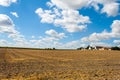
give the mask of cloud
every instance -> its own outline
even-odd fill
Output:
[[[97,6],[100,4],[104,6],[101,8],[101,13],[105,13],[109,16],[113,16],[114,17],[118,15],[119,13],[119,9],[120,3],[116,1],[119,1],[117,0],[92,0],[94,1],[90,3],[92,3],[94,8],[98,10],[100,9],[100,6]]]
[[[66,43],[57,42],[57,41],[52,44],[57,48],[64,49],[76,49],[80,47],[84,47],[88,46],[84,43],[81,43],[80,40],[72,40],[74,41],[70,41]]]
[[[35,36],[31,36],[31,38],[35,38]]]
[[[98,10],[100,9],[101,13],[105,13],[109,16],[113,16],[113,17],[118,15],[119,13],[119,9],[120,3],[116,1],[119,1],[117,0],[78,0],[74,1],[70,0],[51,0],[51,2],[49,2],[50,6],[53,7],[53,5],[56,6],[61,9],[80,9],[84,7],[89,8],[87,7],[91,7],[91,6],[95,8],[95,10],[99,11]],[[99,5],[99,4],[103,6],[101,9]]]
[[[58,40],[55,39],[57,38],[49,37],[42,37],[41,39],[37,40],[36,39],[30,40],[31,44],[35,46],[35,47],[48,48],[53,48],[54,47],[58,49],[75,49],[81,46],[85,46],[86,45],[79,42],[81,41],[77,40],[72,41],[65,43],[63,43]]]
[[[120,20],[114,20],[111,26],[111,32],[108,32],[104,30],[103,32],[99,33],[94,33],[92,34],[88,37],[84,37],[80,40],[84,42],[89,42],[98,41],[105,40],[113,38],[120,38]]]
[[[61,15],[61,18],[55,19],[55,20],[54,24],[60,26],[58,25],[63,26],[61,27],[65,29],[69,32],[79,32],[84,30],[84,28],[85,30],[87,26],[88,25],[86,24],[91,22],[88,16],[86,16],[80,15],[78,11],[76,10],[63,10],[61,13],[62,17]]]
[[[7,38],[6,40],[2,39],[4,40],[1,39],[0,41],[0,45],[5,46],[21,47],[44,47],[48,48],[46,47],[51,47],[51,48],[55,46],[56,45],[52,45],[53,43],[62,39],[66,37],[64,33],[59,33],[56,31],[52,29],[51,30],[47,30],[45,33],[48,35],[44,37],[42,37],[39,39],[38,40],[34,38],[34,37],[33,35],[31,40],[27,40],[24,35],[23,35],[18,31],[15,29],[15,25],[10,17],[4,14],[0,14],[0,34],[8,36],[5,38]],[[10,40],[12,41],[7,41],[7,39]]]
[[[43,37],[41,40],[46,43],[53,42],[60,39],[53,37]]]
[[[62,39],[66,37],[65,33],[60,32],[62,33],[60,33],[52,29],[46,31],[46,32],[44,33],[48,35],[44,37],[40,37],[40,39],[38,39],[34,38],[34,36],[32,36],[33,38],[31,40],[26,40],[24,36],[18,31],[15,29],[15,25],[9,16],[8,16],[4,14],[0,14],[0,33],[3,34],[7,34],[7,37],[10,39],[12,39],[12,43],[8,41],[3,39],[4,40],[0,40],[0,45],[5,46],[21,47],[39,47],[44,48],[42,47],[47,48],[54,48],[52,47],[59,48],[76,48],[77,45],[78,47],[80,43],[78,42],[80,41],[73,41],[65,43],[60,43],[59,41]],[[55,45],[58,44],[60,45]]]
[[[0,39],[0,47],[1,45],[5,47],[8,46],[12,46],[12,43],[11,43],[4,39]]]
[[[15,26],[13,22],[10,18],[10,17],[4,14],[0,14],[0,33],[2,33],[15,34],[19,32],[15,30],[14,26]]]
[[[19,17],[17,13],[15,12],[10,12],[10,14],[11,14],[17,18]]]
[[[64,33],[59,33],[56,31],[52,29],[48,30],[44,33],[48,35],[44,37],[40,36],[40,39],[37,40],[35,39],[30,40],[31,43],[36,46],[41,47],[47,47],[45,48],[50,47],[51,47],[51,48],[56,46],[52,44],[55,44],[53,43],[60,40],[66,37]]]
[[[7,41],[3,39],[1,39],[0,42],[0,44],[7,44]]]
[[[114,40],[113,42],[116,44],[120,44],[120,40]]]
[[[33,45],[39,47],[41,47],[44,48],[42,47],[47,48],[59,47],[55,45],[54,42],[57,42],[66,37],[64,33],[59,33],[56,31],[52,29],[48,30],[44,33],[48,35],[44,37],[42,37],[41,35],[39,39],[33,39],[28,41]]]
[[[112,29],[111,34],[112,32],[112,37],[119,38],[120,38],[120,20],[114,20],[111,26]]]
[[[59,40],[53,37],[41,37],[41,38],[37,40],[38,39],[33,39],[28,41],[32,44],[30,45],[33,45],[35,47],[47,48],[51,48],[54,47],[53,42],[57,41]]]
[[[7,7],[11,5],[12,3],[16,3],[18,1],[16,0],[0,0],[0,6],[4,6]]]
[[[30,40],[30,42],[33,42],[31,43],[35,45],[33,46],[38,46],[44,48],[42,47],[47,48],[53,48],[54,47],[60,49],[75,49],[81,46],[82,45],[84,44],[81,44],[79,40],[72,41],[65,43],[60,42],[57,40],[52,41],[54,40],[50,41],[51,40],[45,41],[42,39],[39,40]]]
[[[114,17],[118,15],[119,13],[119,8],[120,4],[116,1],[118,0],[78,0],[74,1],[70,0],[52,0],[46,3],[49,8],[50,8],[49,10],[45,10],[41,8],[36,9],[35,13],[40,17],[40,21],[41,23],[45,23],[54,24],[56,26],[58,26],[62,28],[71,33],[76,32],[80,32],[86,29],[88,24],[91,23],[89,16],[83,16],[78,10],[82,9],[83,7],[87,8],[94,7],[96,11],[100,11],[100,13],[106,13],[108,17],[109,16],[113,16]],[[99,4],[103,6],[102,9],[99,5]]]
[[[19,46],[19,47],[22,46],[22,47],[25,47],[26,46],[28,47],[28,45],[29,44],[28,42],[25,38],[20,32],[15,29],[15,25],[10,17],[4,14],[0,14],[0,33],[3,34],[3,35],[6,34],[9,39],[12,39],[14,43],[11,45],[10,46]],[[7,45],[7,43],[6,44]],[[5,41],[4,41],[5,42]],[[9,43],[9,42],[8,43]],[[9,45],[8,46],[9,46]]]
[[[63,45],[64,48],[72,48],[70,49],[75,48],[76,48],[80,47],[80,43],[79,40],[74,40],[76,41],[71,41],[66,43],[66,44]]]
[[[91,42],[96,41],[105,40],[111,38],[111,33],[109,33],[105,31],[101,32],[103,33],[94,33],[92,34],[88,37],[83,37],[81,40],[81,41],[86,42]]]
[[[50,7],[53,7],[55,5],[53,3],[49,2],[47,2],[46,5]]]
[[[46,34],[51,36],[52,37],[56,38],[61,39],[65,37],[66,37],[64,33],[59,33],[52,29],[50,30],[49,30],[45,32]]]
[[[85,30],[87,26],[87,24],[91,22],[89,17],[88,16],[84,16],[80,14],[78,10],[75,9],[80,8],[79,4],[80,6],[81,4],[81,6],[85,4],[86,4],[86,3],[88,0],[81,1],[77,0],[78,1],[63,0],[52,0],[49,2],[47,2],[47,5],[52,9],[48,10],[44,10],[41,8],[36,9],[35,13],[38,14],[39,18],[40,16],[40,22],[45,23],[50,23],[56,25],[54,26],[58,26],[66,30],[67,31],[72,33],[73,32],[79,32]],[[78,3],[79,1],[80,3],[80,4]]]
[[[53,23],[55,17],[55,13],[54,15],[51,10],[42,10],[42,8],[39,8],[35,11],[36,15],[37,13],[40,18],[41,18],[41,22],[44,23]]]
[[[64,10],[60,11],[58,8],[54,8],[51,10],[43,10],[42,8],[38,8],[35,12],[39,16],[41,20],[39,20],[43,23],[51,23],[55,25],[55,26],[59,26],[63,28],[64,29],[65,29],[69,32],[79,32],[84,30],[85,28],[86,30],[87,24],[91,22],[89,17],[87,16],[80,15],[78,11],[76,10],[71,10],[73,9],[69,10]]]
[[[101,11],[101,13],[105,13],[109,16],[117,16],[119,12],[119,4],[117,3],[108,3],[110,4],[105,4]]]
[[[94,46],[98,46],[111,47],[112,45],[113,44],[102,42],[98,42],[100,41],[96,42],[91,42],[90,45],[94,47]]]
[[[75,0],[77,1],[69,0],[51,0],[51,3],[59,8],[64,9],[79,9],[86,6],[89,2],[89,0]]]

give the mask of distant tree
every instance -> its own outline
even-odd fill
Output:
[[[52,50],[52,48],[48,48],[48,50]]]
[[[110,48],[113,50],[120,50],[120,47],[115,46],[115,47]]]
[[[55,48],[52,49],[55,50]]]
[[[77,48],[77,50],[81,50],[85,48],[81,47],[79,48]]]
[[[45,48],[45,50],[52,50],[52,48]]]

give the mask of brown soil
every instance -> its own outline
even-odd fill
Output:
[[[89,51],[71,50],[39,50],[21,49],[16,49],[4,48],[0,48],[0,80],[12,80],[10,79],[17,80],[120,80],[120,51],[96,51],[98,50],[93,51]]]

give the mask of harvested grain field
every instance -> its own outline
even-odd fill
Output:
[[[92,51],[88,50],[84,51],[78,50],[41,50],[23,49],[5,48],[0,48],[0,80],[23,80],[120,80],[120,51],[96,51],[98,50]]]

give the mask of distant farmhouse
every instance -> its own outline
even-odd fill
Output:
[[[100,50],[111,50],[111,47],[107,47],[101,46],[95,46],[95,48],[93,49]]]
[[[83,47],[77,49],[80,50],[111,50],[111,47],[100,46],[96,46],[92,47],[93,46],[87,46],[87,48],[83,48]]]

